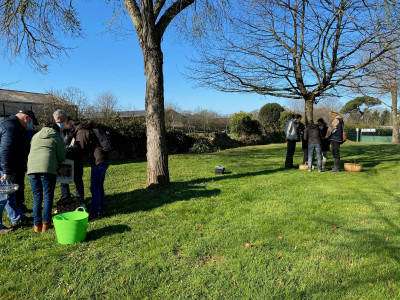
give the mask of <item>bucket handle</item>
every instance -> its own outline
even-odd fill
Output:
[[[57,215],[53,217],[56,219],[59,220],[68,220],[66,218],[61,215]]]
[[[82,206],[78,207],[75,211],[84,212],[86,212],[85,208],[84,208]]]

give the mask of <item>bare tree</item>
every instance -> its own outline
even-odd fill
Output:
[[[214,33],[212,42],[208,39],[205,46],[200,50],[197,67],[191,68],[194,73],[190,75],[203,85],[225,92],[255,93],[285,98],[301,99],[305,102],[306,120],[313,120],[313,107],[322,95],[344,85],[344,79],[362,76],[361,69],[398,45],[393,43],[398,39],[395,29],[383,26],[388,11],[399,11],[400,5],[394,1],[335,0],[331,1],[319,0],[314,1],[300,0],[257,0],[251,1],[239,0],[236,11],[232,12],[229,22],[223,24],[223,31],[220,27]],[[377,35],[385,38],[387,42],[383,48],[370,53],[369,57],[360,63],[357,54],[364,49],[371,49],[371,44],[375,44]],[[212,28],[207,29],[212,33]]]
[[[56,90],[52,89],[49,91],[47,93],[67,101],[75,105],[76,109],[74,113],[69,116],[81,121],[82,118],[88,117],[89,111],[88,111],[90,106],[88,97],[83,90],[76,87],[69,86],[64,90]]]
[[[88,97],[84,91],[76,87],[75,87],[69,86],[71,87],[67,87],[62,93],[60,97],[76,105],[77,108],[76,117],[79,120],[83,118],[87,112],[89,107],[89,101]]]
[[[141,0],[139,5],[136,0],[123,0],[127,11],[132,21],[136,31],[143,56],[144,64],[144,71],[146,78],[145,106],[146,114],[147,146],[147,182],[150,187],[155,186],[164,186],[169,185],[170,179],[169,180],[168,159],[165,135],[164,106],[163,56],[161,48],[161,41],[166,30],[171,21],[186,8],[195,2],[195,0],[180,0],[172,1],[167,7],[165,0],[146,0]]]
[[[163,56],[161,44],[165,31],[171,22],[196,0],[172,0],[168,2],[164,0],[130,0],[116,1],[110,0],[114,5],[115,14],[113,20],[118,20],[118,14],[128,15],[132,21],[142,50],[146,80],[145,107],[146,113],[147,147],[147,182],[149,187],[164,186],[169,185],[169,180],[168,160],[165,135],[164,107]],[[72,0],[44,0],[40,1],[12,0],[6,0],[0,3],[0,37],[6,44],[7,53],[11,55],[20,54],[23,48],[27,57],[41,70],[46,70],[47,66],[42,59],[47,56],[52,57],[64,53],[68,49],[62,46],[55,37],[58,32],[68,33],[73,36],[81,36],[81,30],[79,21],[76,17],[76,13],[72,5]],[[212,1],[202,0],[208,5],[203,5],[206,17],[213,10]],[[199,18],[195,10],[192,24],[197,25],[204,19]],[[226,1],[215,0],[215,2],[225,5]]]
[[[97,117],[102,119],[108,121],[114,116],[116,115],[117,107],[118,100],[114,93],[110,91],[106,91],[99,94],[96,98],[94,105],[94,109],[97,113]]]
[[[393,127],[392,136],[392,143],[399,143],[399,128],[398,105],[398,93],[400,86],[400,63],[399,61],[400,49],[393,49],[381,57],[372,64],[368,66],[367,75],[361,80],[353,79],[355,80],[349,80],[353,90],[363,94],[363,95],[372,94],[379,98],[382,104],[390,108],[391,112],[391,122]],[[380,47],[385,43],[382,40],[381,43],[377,43],[376,47]]]
[[[65,99],[59,96],[60,92],[56,90],[50,89],[52,90],[46,91],[47,96],[45,98],[41,106],[39,106],[38,113],[38,118],[40,122],[53,121],[53,112],[59,109],[66,111],[68,116],[75,117],[76,115],[76,106],[72,103],[64,101]]]
[[[4,0],[0,2],[0,40],[4,49],[3,56],[11,60],[15,60],[20,55],[26,57],[28,62],[36,69],[42,71],[46,71],[48,67],[47,59],[52,59],[67,53],[70,48],[63,46],[61,41],[62,37],[82,37],[82,32],[77,15],[71,0],[45,0],[37,1],[15,0]]]

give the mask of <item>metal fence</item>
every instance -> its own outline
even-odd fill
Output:
[[[349,140],[357,142],[374,143],[391,143],[392,139],[392,129],[390,128],[355,128],[357,129],[352,129],[346,130],[347,136]]]

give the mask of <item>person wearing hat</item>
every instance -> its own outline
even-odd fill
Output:
[[[25,192],[24,194],[25,187],[25,183],[26,167],[25,165],[24,169],[16,173],[15,182],[15,183],[19,185],[19,189],[15,192],[16,196],[16,202],[18,207],[22,210],[24,214],[27,213],[32,213],[33,211],[32,209],[28,209],[28,208],[25,204]],[[33,136],[36,132],[33,130],[27,130],[25,131],[24,131],[27,137],[29,144]],[[27,110],[20,110],[19,113],[22,113],[33,114],[31,111]],[[37,125],[37,121],[35,117],[34,125]]]
[[[332,150],[332,154],[334,158],[334,167],[329,171],[332,172],[339,172],[340,170],[340,146],[342,142],[343,144],[343,136],[344,124],[342,116],[341,117],[337,111],[331,111],[330,113],[330,117],[332,121],[331,125],[329,127],[325,136],[325,139],[327,139],[331,142]]]
[[[15,183],[15,175],[25,169],[27,159],[29,151],[29,142],[24,131],[27,130],[32,130],[35,124],[38,124],[35,116],[33,112],[29,110],[24,110],[1,121],[0,122],[0,179],[1,183],[11,184]],[[5,227],[2,222],[2,215],[4,208],[12,222],[14,224],[20,221],[24,225],[28,225],[30,221],[28,217],[25,216],[21,209],[17,206],[15,193],[10,194],[0,194],[0,234],[7,233],[14,229]]]

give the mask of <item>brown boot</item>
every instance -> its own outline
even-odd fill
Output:
[[[42,224],[38,225],[34,225],[34,232],[42,232]]]
[[[43,232],[53,228],[55,227],[50,223],[52,222],[43,222],[42,231]]]

